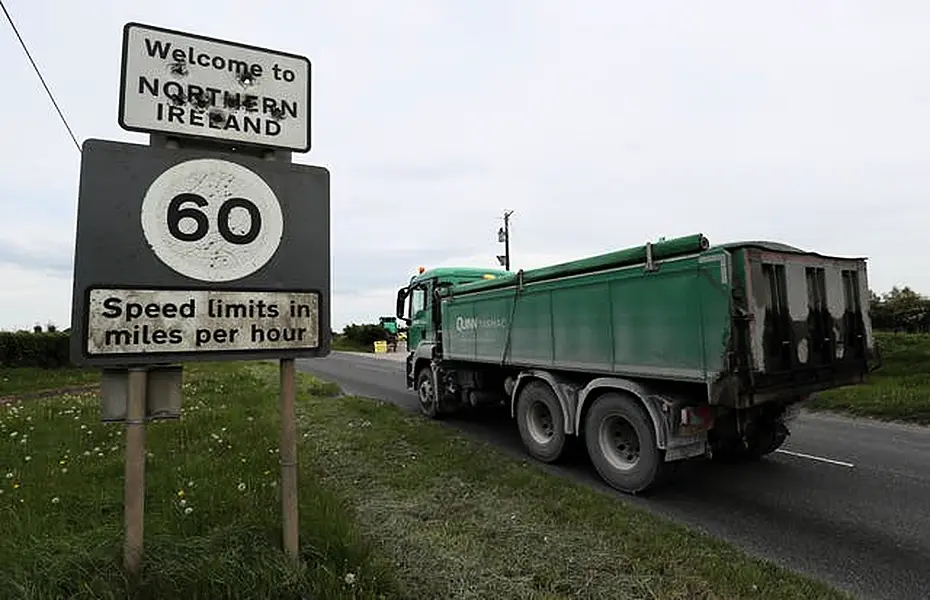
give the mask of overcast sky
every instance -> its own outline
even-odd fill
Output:
[[[745,239],[772,239],[822,252],[869,257],[871,287],[880,292],[903,283],[930,294],[930,70],[930,3],[923,1],[674,1],[422,0],[313,2],[289,0],[264,5],[244,1],[109,0],[5,0],[80,142],[89,137],[146,143],[146,135],[122,131],[116,122],[122,24],[135,21],[307,55],[313,63],[313,150],[294,159],[332,170],[333,325],[372,321],[393,311],[393,294],[420,265],[495,265],[502,210],[511,208],[513,267],[530,267],[701,231],[714,243]],[[4,115],[0,152],[0,330],[69,321],[72,258],[80,158],[6,22],[0,26],[0,114]]]

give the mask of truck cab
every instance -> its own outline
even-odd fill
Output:
[[[436,299],[436,292],[443,287],[463,283],[492,279],[512,275],[509,271],[471,267],[442,267],[427,270],[422,267],[418,274],[412,277],[408,285],[398,290],[396,300],[396,316],[408,325],[407,340],[408,351],[414,352],[421,341],[438,341],[440,333],[434,324],[442,322],[433,312],[439,308]]]

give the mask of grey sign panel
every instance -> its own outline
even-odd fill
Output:
[[[303,56],[137,23],[129,23],[124,26],[119,106],[119,125],[129,131],[150,132],[305,152],[310,149],[310,120],[311,66],[309,59]]]
[[[324,168],[201,149],[171,149],[100,140],[88,140],[83,144],[74,270],[71,347],[72,360],[79,365],[122,366],[204,360],[317,357],[330,353],[330,205],[329,172]]]

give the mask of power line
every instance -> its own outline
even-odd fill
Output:
[[[20,44],[45,90],[61,120],[67,130],[79,153],[81,152],[81,147],[77,139],[52,93],[27,47],[17,28],[13,19],[2,0],[0,0],[0,7],[3,11]]]

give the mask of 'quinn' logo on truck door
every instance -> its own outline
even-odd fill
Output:
[[[492,317],[480,318],[458,316],[455,321],[455,330],[461,333],[476,330],[480,328],[503,328],[507,326],[507,320],[501,317]]]

